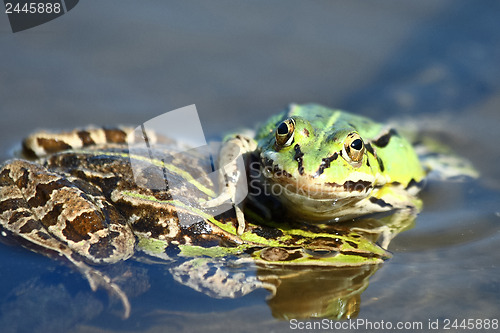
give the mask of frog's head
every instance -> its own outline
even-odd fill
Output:
[[[358,129],[362,127],[379,126],[365,118],[347,114],[315,105],[292,105],[286,112],[272,118],[259,134],[260,157],[264,176],[274,188],[270,189],[274,195],[279,191],[278,196],[292,206],[300,201],[301,205],[310,201],[310,210],[319,209],[332,210],[333,206],[340,207],[348,203],[350,205],[368,196],[374,187],[385,183],[385,179],[381,176],[379,164],[374,156],[372,147],[367,143]],[[324,200],[325,207],[319,207]]]

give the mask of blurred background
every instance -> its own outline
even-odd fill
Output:
[[[269,3],[262,1],[218,1],[209,3],[201,1],[177,1],[138,3],[134,1],[88,1],[80,3],[65,15],[35,28],[12,34],[6,15],[0,15],[0,68],[1,152],[5,151],[25,135],[37,128],[70,128],[92,124],[137,124],[163,113],[187,105],[196,104],[207,136],[213,137],[236,127],[253,126],[292,102],[316,102],[382,119],[397,115],[420,116],[448,112],[455,118],[466,118],[470,132],[483,132],[474,126],[486,118],[486,123],[499,122],[498,104],[500,84],[500,35],[497,31],[500,4],[495,1],[483,1],[480,7],[469,1],[430,0],[418,2],[386,0],[375,3],[340,1],[293,1]],[[483,140],[483,148],[491,149],[492,140]]]

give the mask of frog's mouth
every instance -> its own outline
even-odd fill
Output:
[[[356,198],[361,199],[366,197],[370,194],[374,187],[375,177],[370,175],[355,172],[348,178],[338,182],[331,182],[325,181],[323,177],[319,177],[315,174],[313,175],[305,173],[293,175],[281,169],[276,163],[271,166],[267,165],[263,166],[262,173],[266,186],[271,186],[270,190],[277,196],[280,196],[282,192],[299,196],[306,197],[317,200],[326,200],[348,198]]]
[[[373,189],[373,182],[364,179],[358,180],[347,180],[340,184],[328,182],[317,182],[312,176],[306,175],[302,175],[298,177],[288,176],[284,176],[278,172],[273,172],[265,175],[263,183],[266,188],[263,189],[279,199],[293,216],[296,219],[308,222],[344,221],[366,213],[362,205],[357,204],[369,196]]]
[[[340,183],[332,182],[323,182],[309,175],[303,175],[296,177],[285,175],[278,171],[264,176],[269,180],[268,184],[274,187],[273,192],[276,192],[281,189],[285,193],[293,193],[296,195],[306,197],[317,200],[324,200],[350,198],[357,198],[359,199],[367,197],[371,192],[373,188],[373,181],[367,177],[366,179],[356,179],[358,178],[348,179]]]
[[[371,175],[355,171],[349,174],[348,178],[335,182],[327,181],[326,174],[310,174],[300,170],[292,174],[284,170],[270,158],[263,158],[260,164],[260,184],[264,187],[264,191],[268,194],[278,198],[294,218],[308,222],[343,221],[368,213],[365,206],[359,203],[371,195],[372,191],[384,181]]]

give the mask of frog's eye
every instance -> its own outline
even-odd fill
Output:
[[[289,146],[292,144],[294,136],[295,126],[295,122],[293,118],[289,118],[280,123],[277,128],[275,133],[276,145],[283,147]]]
[[[347,137],[344,142],[344,149],[343,155],[348,162],[361,162],[365,151],[365,147],[362,139],[357,132],[351,132]]]

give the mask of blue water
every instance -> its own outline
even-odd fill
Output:
[[[480,6],[470,1],[379,1],[375,3],[331,2],[324,1],[250,2],[219,1],[145,2],[81,1],[71,12],[42,26],[15,34],[10,31],[6,15],[0,14],[0,113],[0,156],[4,161],[21,138],[38,128],[60,129],[91,124],[137,124],[170,110],[196,103],[206,135],[215,138],[222,132],[255,125],[291,102],[313,102],[343,108],[383,121],[390,118],[431,119],[428,131],[439,134],[444,143],[472,161],[482,175],[478,181],[462,184],[429,184],[423,194],[424,208],[413,229],[398,235],[389,248],[394,255],[369,280],[369,286],[362,294],[358,318],[374,321],[440,321],[441,332],[446,319],[500,319],[500,255],[497,249],[500,238],[500,173],[499,169],[500,81],[500,33],[498,27],[499,2],[483,1]],[[162,332],[223,331],[290,330],[290,322],[275,319],[264,289],[234,300],[210,298],[174,281],[165,266],[132,261],[108,269],[117,276],[129,271],[134,278],[127,283],[132,305],[131,319],[120,320],[120,306],[101,291],[91,292],[86,281],[63,264],[19,247],[0,244],[0,326],[3,331],[137,331]]]

